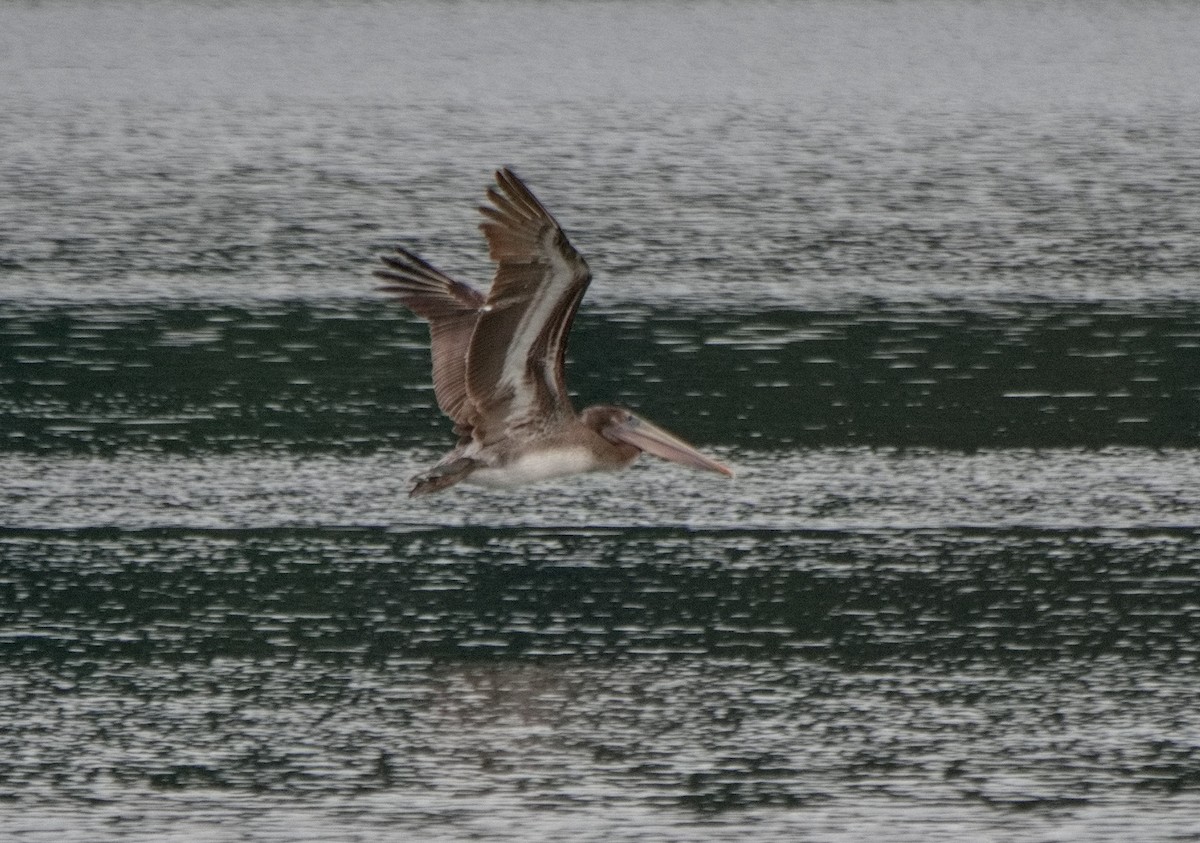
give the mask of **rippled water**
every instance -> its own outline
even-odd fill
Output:
[[[8,3],[0,13],[0,834],[6,840],[764,840],[1192,840],[1200,823],[1200,290],[1199,8],[1187,3],[523,3],[258,3]],[[410,502],[407,479],[451,444],[430,392],[425,329],[371,289],[374,256],[400,241],[481,286],[488,273],[474,209],[495,165],[514,165],[562,221],[597,275],[573,334],[569,378],[581,404],[620,401],[700,444],[739,470],[733,483],[647,459],[626,473],[578,478],[511,494],[468,488]]]

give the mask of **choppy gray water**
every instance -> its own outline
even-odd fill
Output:
[[[0,838],[18,840],[763,840],[1194,840],[1200,819],[1200,203],[1200,8],[1188,3],[470,3],[258,3],[10,3],[0,10]],[[688,437],[739,469],[734,483],[657,463],[508,494],[473,489],[409,502],[406,480],[451,443],[432,401],[423,328],[371,289],[373,257],[399,241],[480,286],[488,272],[473,210],[495,165],[514,165],[562,221],[597,275],[574,332],[569,378],[582,403],[621,401]]]

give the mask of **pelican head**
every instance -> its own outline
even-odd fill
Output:
[[[706,456],[684,441],[669,432],[624,408],[613,406],[592,406],[583,411],[580,417],[583,424],[617,448],[624,463],[632,462],[640,452],[645,452],[663,459],[691,467],[711,471],[732,477],[734,473],[730,468]]]

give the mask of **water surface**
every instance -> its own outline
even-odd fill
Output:
[[[764,840],[1191,840],[1200,821],[1200,601],[1200,362],[1199,9],[1190,3],[522,3],[257,3],[10,3],[0,19],[0,696],[0,828],[13,840]],[[373,290],[374,256],[401,242],[480,287],[489,275],[475,209],[494,166],[513,165],[561,220],[597,276],[573,333],[569,377],[579,403],[622,402],[703,446],[739,470],[733,483],[658,462],[507,494],[470,488],[410,502],[407,480],[452,444],[430,392],[425,329]]]

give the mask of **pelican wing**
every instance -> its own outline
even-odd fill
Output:
[[[485,297],[472,287],[452,279],[409,251],[398,248],[395,255],[381,257],[388,268],[375,271],[375,275],[387,283],[380,289],[397,296],[403,304],[430,324],[433,383],[438,406],[454,422],[459,433],[466,435],[474,424],[475,410],[468,397],[466,371],[468,350]]]
[[[506,429],[531,424],[544,417],[572,412],[563,374],[567,337],[576,312],[591,279],[587,263],[572,247],[557,222],[514,173],[504,168],[496,172],[496,186],[486,192],[491,205],[479,208],[486,218],[480,226],[488,241],[491,258],[498,263],[493,285],[481,310],[467,354],[466,374],[469,399],[480,409],[481,419],[498,437]]]

